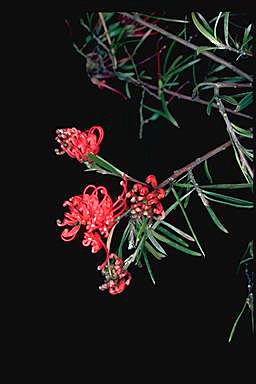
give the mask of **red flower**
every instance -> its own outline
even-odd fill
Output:
[[[109,293],[113,295],[123,292],[126,287],[130,284],[131,279],[131,275],[128,271],[124,271],[123,268],[123,260],[119,258],[118,257],[115,253],[113,253],[109,255],[110,264],[102,270],[102,272],[105,276],[106,280],[106,282],[102,284],[98,289],[103,290],[108,289]],[[114,258],[114,262],[113,264],[113,260]]]
[[[71,230],[65,228],[60,237],[65,241],[69,241],[73,240],[80,229],[81,225],[85,226],[84,240],[81,242],[85,246],[92,245],[92,252],[97,253],[103,246],[106,252],[106,259],[102,265],[97,268],[101,270],[106,264],[108,260],[108,250],[100,237],[108,237],[110,229],[116,224],[116,218],[120,216],[126,209],[127,205],[126,201],[127,185],[126,180],[120,183],[123,187],[123,192],[114,203],[108,193],[107,189],[102,186],[97,187],[93,185],[88,185],[84,190],[82,195],[75,196],[64,202],[63,206],[68,206],[70,211],[64,214],[65,217],[63,221],[57,220],[57,225],[62,226],[72,226]]]
[[[100,145],[102,141],[104,136],[104,132],[101,126],[92,126],[89,130],[82,132],[74,127],[70,128],[57,129],[56,131],[57,135],[56,140],[60,145],[62,151],[55,149],[56,154],[59,155],[63,154],[66,152],[70,157],[75,158],[80,162],[89,160],[87,154],[90,153],[97,155],[100,149]],[[98,136],[95,133],[97,130]]]
[[[149,188],[139,183],[134,184],[133,189],[126,194],[126,198],[130,198],[131,206],[131,214],[137,217],[143,215],[147,216],[152,218],[154,213],[161,216],[158,217],[159,220],[163,220],[165,216],[165,213],[162,205],[159,200],[165,197],[165,190],[162,188],[156,189],[158,183],[154,175],[149,175],[146,179],[146,183],[151,184],[153,191],[149,192]]]

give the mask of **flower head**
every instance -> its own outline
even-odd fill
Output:
[[[105,282],[98,289],[103,290],[108,289],[109,293],[113,295],[115,295],[124,291],[126,287],[130,284],[131,278],[131,274],[127,271],[123,270],[123,260],[116,255],[115,253],[111,253],[109,256],[109,265],[102,269],[102,273],[105,277]]]
[[[165,214],[162,204],[160,202],[161,199],[165,197],[165,190],[162,188],[157,189],[157,181],[155,175],[149,175],[146,179],[146,183],[151,185],[152,192],[148,187],[143,185],[139,183],[134,184],[133,188],[126,194],[126,198],[130,199],[131,205],[131,213],[134,217],[147,216],[152,218],[154,214],[159,215],[158,219],[163,221]]]
[[[112,227],[116,224],[116,220],[126,209],[127,205],[126,200],[127,184],[126,180],[119,183],[123,186],[123,190],[115,202],[113,202],[106,188],[102,186],[97,187],[93,185],[88,185],[84,190],[82,195],[75,196],[64,202],[63,206],[67,206],[70,210],[64,214],[65,217],[63,221],[57,220],[57,226],[71,226],[71,229],[65,228],[60,237],[65,241],[70,241],[74,239],[81,226],[85,227],[84,239],[81,243],[85,246],[92,245],[92,252],[96,253],[103,247],[106,252],[106,259],[102,265],[98,267],[99,270],[105,267],[108,260],[108,251],[101,237],[107,238]]]
[[[92,126],[89,130],[82,132],[74,127],[70,128],[57,129],[56,131],[57,135],[56,140],[60,145],[62,151],[59,151],[59,149],[55,149],[56,154],[59,155],[63,154],[66,152],[70,157],[75,158],[80,162],[85,161],[89,161],[87,155],[90,153],[96,155],[100,149],[100,145],[102,141],[104,136],[104,132],[101,126]]]

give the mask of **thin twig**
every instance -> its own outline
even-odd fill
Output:
[[[147,22],[142,19],[136,15],[133,15],[129,13],[123,12],[116,12],[131,19],[163,35],[187,47],[196,51],[199,47],[163,29],[153,24]],[[204,55],[212,60],[221,64],[228,68],[239,75],[243,77],[251,82],[253,81],[253,78],[246,73],[225,60],[211,53],[204,51],[200,53],[200,54]]]
[[[117,61],[115,55],[114,48],[113,50],[111,39],[109,34],[107,28],[104,18],[102,14],[102,12],[98,12],[100,20],[103,26],[103,28],[105,32],[106,37],[111,50],[112,55],[113,69],[115,70],[117,67]]]
[[[157,188],[162,188],[167,185],[186,172],[190,171],[191,170],[200,164],[204,161],[212,157],[218,153],[226,149],[232,145],[232,143],[230,140],[225,143],[210,151],[201,157],[198,158],[192,162],[178,170],[175,170],[171,176],[170,176],[165,180],[162,183],[161,182]]]
[[[158,87],[144,82],[140,80],[141,81],[138,81],[133,78],[127,75],[126,79],[133,84],[140,87],[143,87],[147,93],[148,93],[155,98],[159,100],[161,100],[159,96],[150,90],[154,90],[158,91]],[[198,97],[192,98],[192,96],[185,95],[178,92],[168,90],[162,87],[162,91],[179,99],[181,99],[192,102],[196,102],[201,104],[204,105],[208,105],[209,102],[201,99]],[[253,119],[253,117],[249,115],[240,112],[236,112],[229,108],[226,108],[226,111],[235,115],[250,119]],[[212,107],[218,109],[218,107],[216,103],[212,103]]]

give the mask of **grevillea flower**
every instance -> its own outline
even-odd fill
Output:
[[[141,215],[147,216],[152,218],[154,214],[159,215],[158,220],[164,220],[165,214],[162,204],[160,202],[161,199],[165,197],[165,190],[162,188],[157,189],[158,184],[155,175],[149,175],[146,179],[146,183],[151,185],[153,189],[151,192],[149,189],[150,188],[139,183],[134,184],[133,188],[126,195],[127,198],[130,199],[131,205],[131,214],[136,217],[143,216]]]
[[[74,127],[70,128],[57,129],[56,131],[57,135],[56,140],[60,145],[62,151],[59,151],[59,149],[55,149],[56,154],[59,155],[63,154],[66,152],[70,157],[75,158],[80,162],[89,161],[87,155],[90,153],[95,155],[99,154],[100,146],[104,136],[104,132],[101,126],[94,126],[87,130],[82,132]]]
[[[85,246],[92,245],[92,252],[96,253],[103,247],[106,252],[106,259],[102,265],[97,268],[100,270],[107,264],[109,252],[102,239],[103,238],[108,238],[110,229],[116,224],[116,220],[126,209],[127,205],[126,201],[127,185],[126,179],[120,182],[123,188],[122,192],[115,202],[113,202],[106,188],[102,186],[97,187],[93,185],[88,185],[84,190],[82,195],[75,196],[64,202],[63,206],[67,206],[70,212],[66,212],[64,215],[65,217],[63,221],[57,220],[57,226],[71,226],[71,229],[65,228],[61,234],[61,238],[65,241],[70,241],[74,239],[81,226],[85,227],[84,239],[82,243]]]
[[[108,289],[109,293],[113,295],[123,292],[126,287],[130,284],[131,279],[131,275],[128,271],[124,271],[123,268],[123,260],[118,257],[115,253],[111,253],[109,256],[109,265],[102,269],[102,273],[105,277],[106,282],[102,284],[98,289],[103,290]]]

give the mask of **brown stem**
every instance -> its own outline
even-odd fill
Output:
[[[201,157],[198,158],[192,162],[178,170],[174,171],[172,175],[170,176],[160,184],[157,188],[162,188],[170,183],[180,176],[184,173],[189,171],[191,170],[206,160],[213,156],[231,146],[232,142],[230,140],[225,143],[210,151]]]
[[[129,13],[123,12],[116,12],[131,19],[132,20],[134,20],[139,23],[171,39],[176,41],[181,44],[187,46],[187,47],[196,51],[199,47],[163,29],[153,24],[151,24],[145,21],[136,15],[133,15]],[[201,54],[209,58],[214,61],[224,65],[231,70],[241,76],[252,82],[253,80],[251,76],[241,70],[225,60],[211,53],[204,51],[199,54]]]

